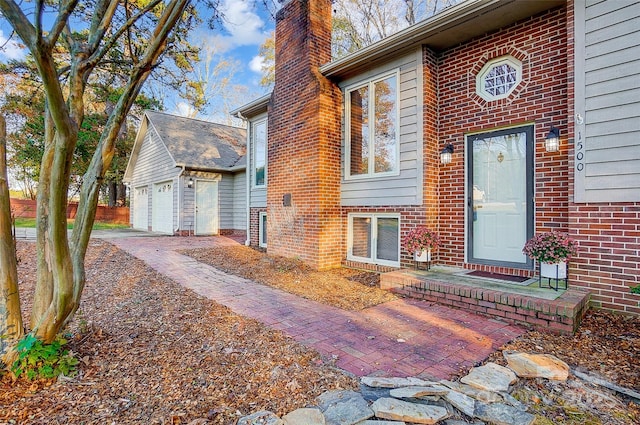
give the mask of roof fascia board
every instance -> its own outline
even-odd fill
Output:
[[[263,96],[237,108],[229,112],[231,115],[236,116],[243,119],[247,117],[252,117],[266,111],[268,103],[271,97],[271,92]]]
[[[145,111],[143,114],[143,118],[141,124],[138,129],[136,135],[133,148],[132,149],[123,178],[123,182],[127,183],[131,181],[134,167],[137,161],[140,150],[144,139],[144,135],[148,127],[149,118]]]

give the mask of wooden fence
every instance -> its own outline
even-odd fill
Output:
[[[124,224],[129,224],[129,207],[110,207],[103,205],[98,205],[96,215],[96,221],[101,222]],[[36,201],[34,200],[10,198],[12,214],[15,217],[32,218],[36,218]],[[78,204],[76,203],[69,203],[67,209],[67,218],[73,219],[76,215]]]

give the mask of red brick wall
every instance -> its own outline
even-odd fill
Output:
[[[336,248],[336,241],[342,241],[343,232],[340,210],[340,155],[342,98],[338,87],[318,73],[317,67],[331,60],[331,2],[327,0],[292,0],[278,12],[276,30],[276,82],[268,110],[279,112],[269,114],[267,211],[268,215],[268,251],[273,254],[292,257],[296,255],[316,269],[339,267],[344,252]],[[291,194],[291,206],[283,206],[284,194]]]
[[[608,204],[571,204],[570,212],[571,234],[579,243],[579,253],[570,263],[570,271],[571,284],[588,289],[592,292],[592,305],[603,308],[627,313],[640,314],[640,295],[630,294],[630,288],[640,284],[640,203],[622,203]]]
[[[250,245],[255,247],[259,247],[259,231],[260,213],[266,211],[266,208],[250,208],[250,226],[249,233]]]
[[[473,40],[438,55],[439,118],[439,150],[450,142],[454,147],[453,162],[439,167],[439,230],[444,243],[438,260],[442,263],[502,273],[530,275],[530,271],[499,267],[469,265],[464,263],[465,232],[465,133],[492,130],[501,127],[535,123],[535,213],[536,233],[553,229],[566,231],[568,226],[569,164],[568,145],[564,136],[560,152],[547,153],[544,148],[544,139],[552,125],[559,128],[563,135],[567,134],[567,96],[568,92],[566,24],[564,7],[526,20],[494,33]],[[523,61],[522,81],[507,99],[490,102],[485,101],[476,94],[475,77],[487,61],[509,54]],[[430,63],[432,54],[427,50],[424,56],[425,63]],[[431,117],[425,112],[425,134]],[[430,100],[431,94],[425,89],[425,106]],[[425,175],[429,176],[429,169],[425,168]]]

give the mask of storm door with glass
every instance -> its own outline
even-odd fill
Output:
[[[467,223],[468,262],[513,267],[532,267],[531,261],[522,253],[522,249],[528,238],[532,236],[534,227],[532,199],[533,191],[533,126],[527,126],[500,130],[467,136],[467,158],[468,162],[467,195],[468,216]]]

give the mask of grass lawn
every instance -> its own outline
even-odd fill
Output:
[[[95,222],[92,230],[103,230],[110,229],[127,228],[130,226],[127,224],[110,223],[100,222]],[[25,228],[36,228],[36,218],[29,218],[15,217],[15,226]],[[72,229],[74,224],[74,220],[70,219],[67,223],[67,228]]]

